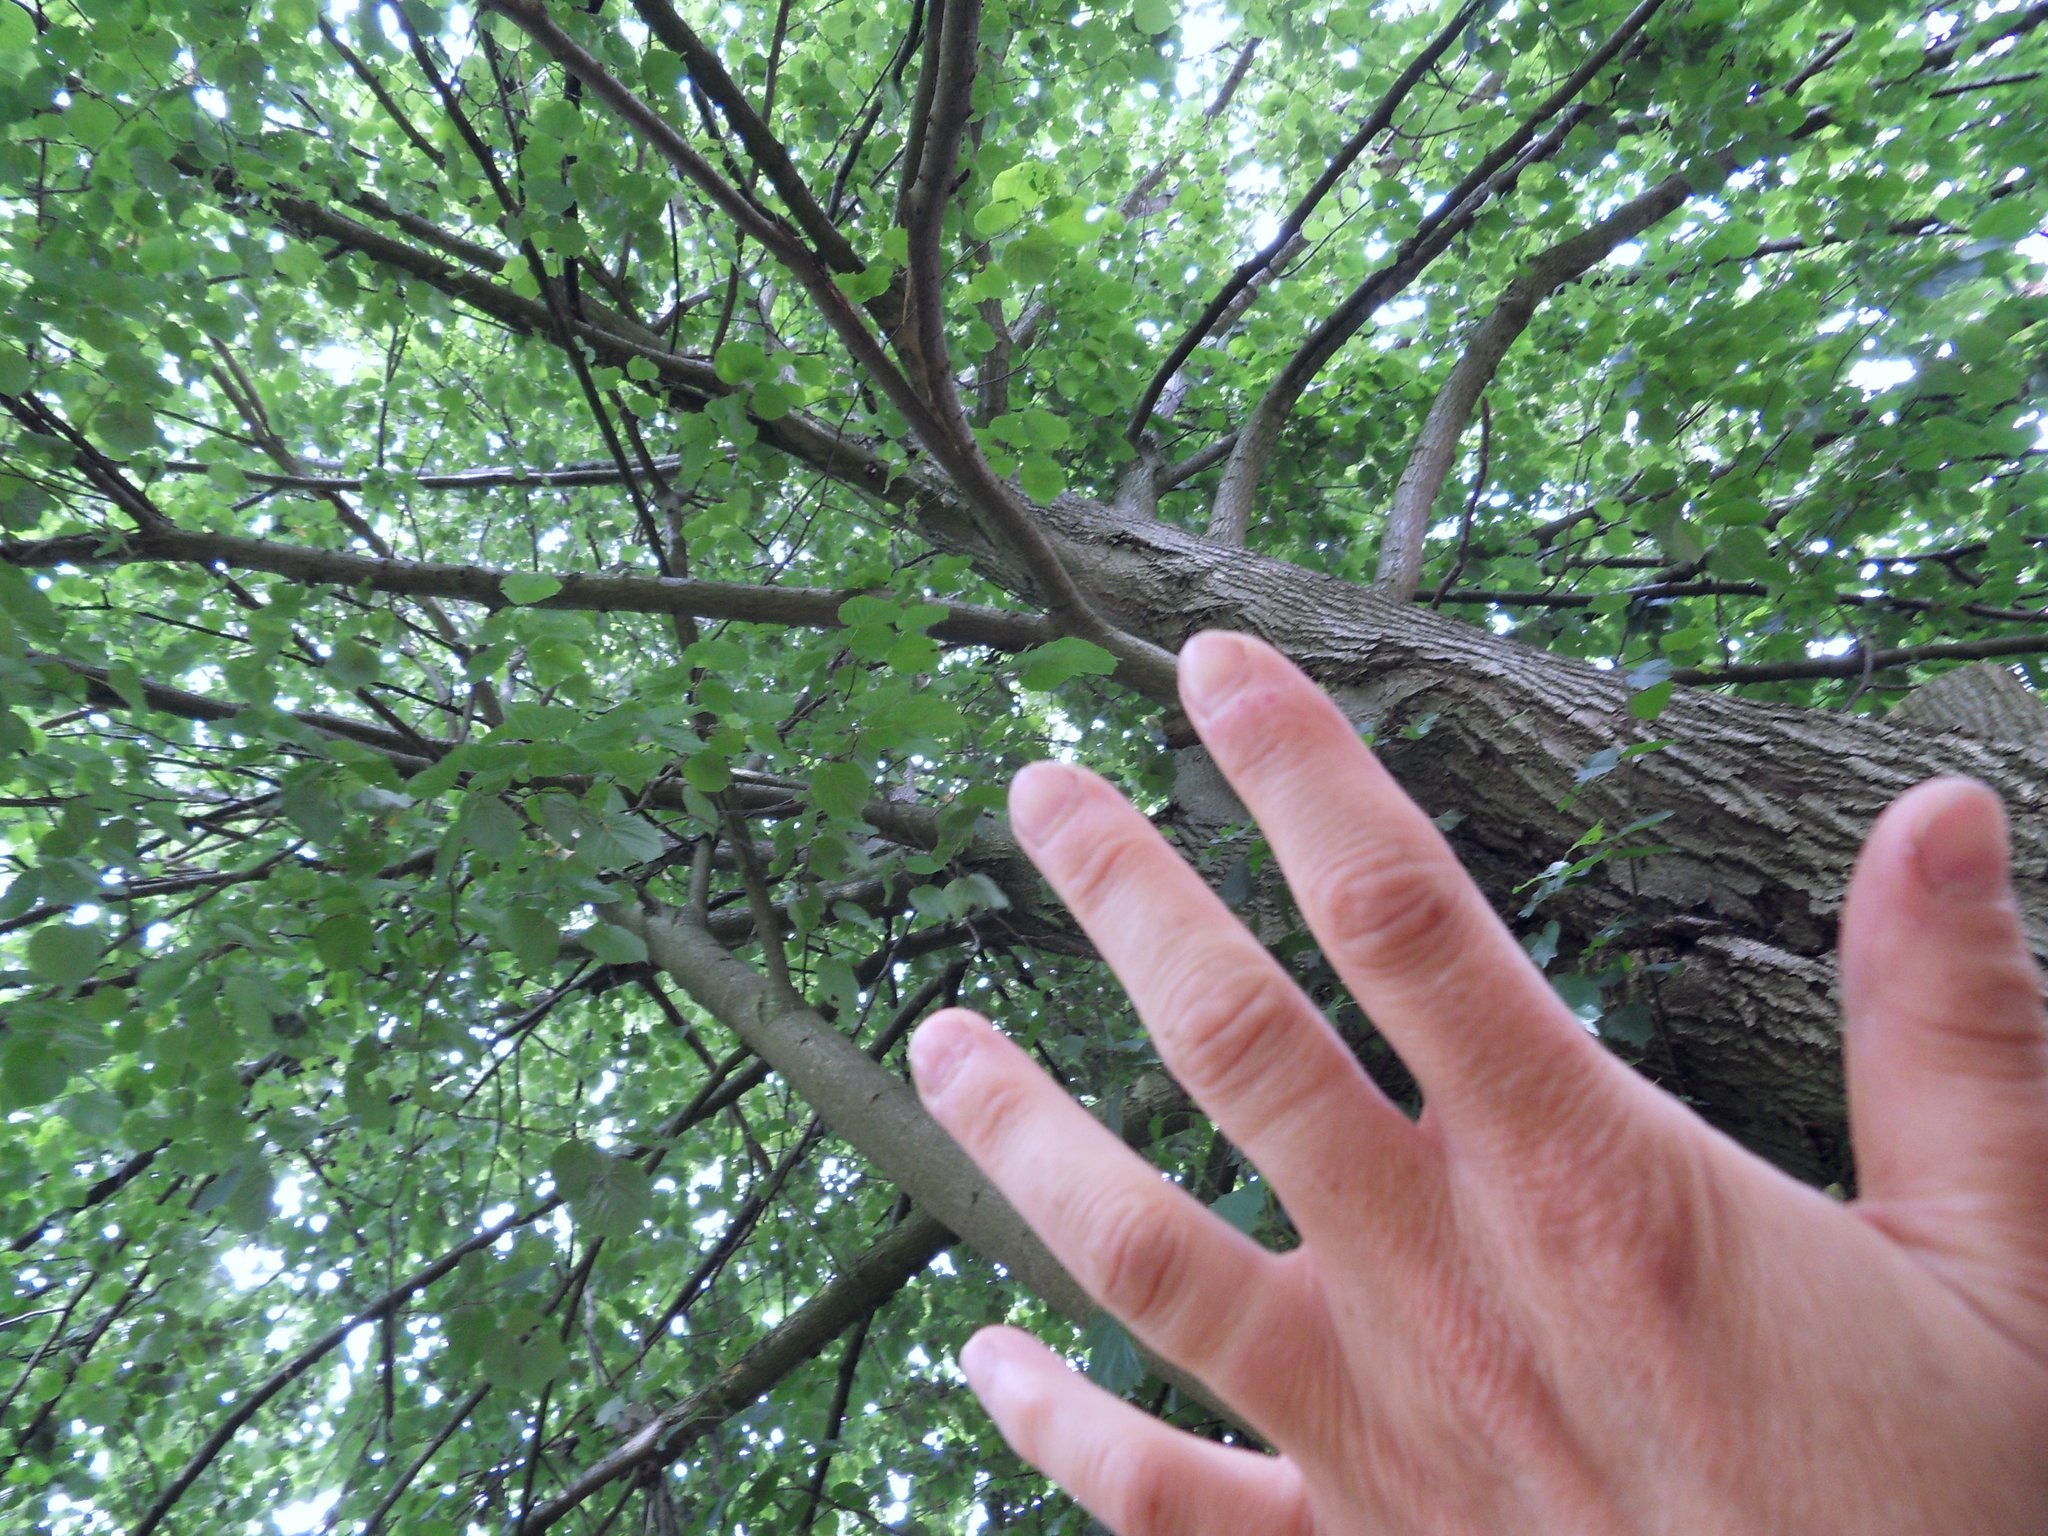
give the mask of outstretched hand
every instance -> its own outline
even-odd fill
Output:
[[[952,1009],[925,1023],[911,1049],[922,1097],[1093,1296],[1154,1351],[1192,1371],[1280,1453],[1270,1457],[1181,1434],[1104,1393],[1017,1330],[986,1329],[962,1351],[961,1365],[1008,1441],[1122,1536],[1499,1536],[1907,1536],[2037,1536],[2048,1529],[2048,1025],[2011,894],[2001,808],[1984,787],[1955,779],[1919,786],[1879,818],[1852,879],[1840,940],[1850,1118],[1862,1194],[1846,1206],[1799,1184],[1729,1142],[1590,1040],[1465,876],[1442,839],[1314,686],[1269,648],[1238,635],[1206,634],[1183,651],[1180,684],[1189,716],[1269,838],[1325,955],[1421,1084],[1428,1109],[1413,1123],[1383,1097],[1290,979],[1130,806],[1084,771],[1042,763],[1019,775],[1010,799],[1015,832],[1127,987],[1166,1065],[1267,1177],[1302,1238],[1291,1253],[1267,1252],[1157,1175],[976,1015]]]

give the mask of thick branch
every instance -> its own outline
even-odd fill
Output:
[[[1455,457],[1457,446],[1479,398],[1493,378],[1504,355],[1549,295],[1583,275],[1617,248],[1681,206],[1693,190],[1686,177],[1675,173],[1600,221],[1549,248],[1531,260],[1507,286],[1493,311],[1480,323],[1432,405],[1394,493],[1381,546],[1375,584],[1397,601],[1412,599],[1419,584],[1430,510]]]
[[[920,100],[929,100],[927,115],[915,140],[920,148],[915,165],[908,165],[900,219],[907,235],[906,330],[898,349],[949,429],[965,434],[965,421],[951,377],[944,302],[943,224],[957,163],[971,111],[982,12],[980,0],[935,0],[924,68],[932,77],[929,92],[921,78]]]
[[[649,903],[643,907],[615,906],[607,915],[644,938],[652,960],[781,1076],[842,1138],[937,1220],[996,1262],[1063,1315],[1083,1322],[1093,1304],[994,1186],[926,1112],[909,1086],[809,1008],[779,996],[771,984],[680,911]]]

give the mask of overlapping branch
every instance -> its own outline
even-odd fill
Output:
[[[1136,443],[1167,385],[1207,336],[1227,320],[1240,296],[1285,258],[1314,212],[1375,138],[1385,132],[1409,94],[1491,0],[1468,0],[1406,66],[1312,184],[1287,213],[1273,237],[1237,267],[1155,371],[1139,399],[1125,430],[1127,440]]]
[[[916,126],[906,158],[898,218],[907,235],[905,333],[897,346],[949,431],[971,439],[952,379],[944,300],[945,265],[942,248],[944,218],[972,106],[972,89],[980,51],[981,0],[930,0],[930,19],[918,98],[929,105]]]
[[[1616,249],[1680,207],[1695,189],[1686,175],[1673,174],[1601,220],[1538,254],[1508,283],[1493,311],[1477,326],[1432,405],[1395,490],[1382,539],[1375,584],[1396,600],[1408,601],[1419,585],[1430,510],[1453,462],[1460,439],[1478,401],[1514,340],[1525,330],[1546,298],[1593,268]]]
[[[1211,511],[1210,536],[1241,545],[1248,533],[1256,488],[1278,442],[1285,419],[1317,373],[1377,310],[1414,280],[1492,202],[1512,187],[1524,169],[1555,154],[1590,107],[1577,99],[1606,67],[1634,41],[1667,0],[1642,0],[1599,47],[1482,159],[1397,248],[1387,263],[1366,278],[1311,332],[1266,390],[1241,426]]]
[[[1016,555],[1055,621],[1067,632],[1100,645],[1117,658],[1130,685],[1164,702],[1176,697],[1172,656],[1110,624],[1092,604],[1016,487],[997,477],[956,412],[950,421],[893,361],[858,309],[796,233],[728,184],[662,117],[563,32],[535,0],[490,0],[490,8],[507,16],[657,150],[685,177],[707,192],[742,232],[757,240],[790,271],[867,379],[882,391],[947,475],[988,535]]]
[[[863,270],[865,265],[846,237],[814,197],[786,149],[725,68],[722,61],[667,0],[634,0],[635,9],[659,42],[685,60],[693,86],[703,91],[729,124],[744,150],[775,190],[797,226],[823,261],[834,270],[853,273]]]

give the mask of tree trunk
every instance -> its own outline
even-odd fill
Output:
[[[1271,640],[1331,690],[1405,787],[1432,815],[1458,817],[1449,838],[1498,911],[1512,920],[1529,901],[1525,888],[1599,821],[1611,832],[1662,812],[1667,818],[1633,842],[1668,845],[1668,853],[1604,861],[1542,902],[1534,921],[1558,919],[1567,960],[1597,934],[1621,926],[1611,946],[1641,961],[1627,999],[1646,1005],[1655,1025],[1642,1065],[1717,1125],[1790,1171],[1824,1184],[1851,1178],[1841,1091],[1833,952],[1836,915],[1853,859],[1876,814],[1904,788],[1938,773],[1970,773],[1997,788],[2012,815],[2018,892],[2037,954],[2048,948],[2048,835],[2039,819],[2048,754],[2039,743],[1999,742],[1679,688],[1654,723],[1631,716],[1625,679],[1287,563],[1219,545],[1165,523],[1129,521],[1072,497],[1046,512],[1072,570],[1103,611],[1142,637],[1171,650],[1202,627],[1242,629]],[[1600,752],[1668,740],[1582,785],[1577,780]],[[1029,585],[984,546],[974,549],[987,573],[1019,592]],[[1184,812],[1215,825],[1234,815],[1193,803]],[[940,524],[932,536],[964,547]]]

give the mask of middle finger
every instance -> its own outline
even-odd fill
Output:
[[[1408,1122],[1368,1079],[1353,1056],[1269,954],[1133,807],[1098,777],[1065,764],[1038,763],[1020,773],[1011,794],[1012,825],[1022,843],[1125,986],[1169,1070],[1268,1177],[1305,1239],[1393,1219],[1402,1199],[1424,1186],[1426,1150]]]

